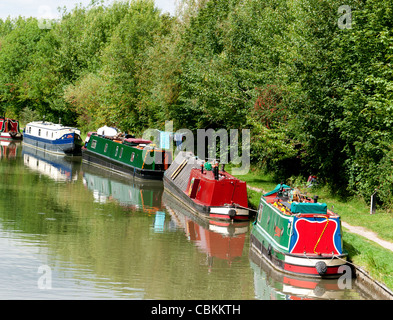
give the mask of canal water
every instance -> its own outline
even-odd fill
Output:
[[[2,142],[1,149],[0,174],[0,299],[153,299],[176,300],[240,300],[269,299],[278,300],[301,299],[369,299],[369,294],[357,288],[356,281],[351,288],[340,289],[336,280],[317,282],[287,277],[272,270],[250,251],[249,237],[251,223],[227,226],[196,218],[163,191],[162,183],[127,181],[77,161],[69,161],[62,157],[51,156],[19,144]]]

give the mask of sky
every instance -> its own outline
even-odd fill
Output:
[[[59,14],[57,8],[66,6],[69,12],[77,4],[81,3],[84,7],[90,4],[91,0],[0,0],[0,18],[5,19],[9,16],[13,18],[18,16],[33,17],[48,19],[54,19],[59,18]],[[166,12],[174,14],[175,10],[175,0],[155,0],[156,6]],[[106,0],[104,4],[109,4],[113,1]]]

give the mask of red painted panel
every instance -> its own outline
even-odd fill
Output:
[[[284,269],[287,271],[300,274],[309,275],[318,275],[318,273],[315,267],[307,266],[301,266],[297,265],[285,264]],[[332,267],[328,267],[326,273],[326,275],[334,275],[339,274],[338,270],[340,266],[336,266]]]
[[[219,180],[216,180],[212,171],[205,171],[202,173],[200,169],[192,169],[186,191],[190,191],[190,183],[194,177],[194,181],[199,180],[199,185],[195,195],[195,200],[198,202],[208,206],[222,206],[226,204],[231,204],[235,203],[244,207],[248,207],[246,183],[237,179],[226,173],[220,172],[221,176]]]
[[[334,254],[339,254],[334,244],[334,235],[338,226],[336,220],[329,220],[329,223],[325,218],[320,218],[316,220],[312,219],[300,219],[295,222],[295,230],[298,234],[298,238],[291,252],[292,253],[302,254],[305,252],[309,254],[314,254],[314,248],[316,253],[321,254],[330,254],[334,251]]]

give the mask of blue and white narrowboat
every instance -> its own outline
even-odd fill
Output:
[[[83,143],[81,138],[79,129],[49,122],[43,121],[29,122],[25,128],[23,134],[24,138],[22,143],[31,146],[43,151],[59,155],[76,156],[81,156],[81,150]]]

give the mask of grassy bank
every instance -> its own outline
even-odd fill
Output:
[[[352,225],[364,227],[374,232],[382,239],[393,242],[393,213],[378,209],[375,215],[370,215],[370,208],[363,199],[355,198],[342,199],[331,194],[326,187],[321,187],[306,190],[309,196],[318,195],[320,202],[325,202],[331,208],[341,216],[342,220]],[[344,228],[344,234],[343,239],[345,248],[348,252],[350,261],[368,271],[373,278],[383,283],[393,291],[393,252],[384,248],[377,244],[363,237],[347,232]],[[262,172],[254,169],[245,175],[237,176],[238,178],[247,182],[248,186],[268,191],[272,190],[280,181],[274,181],[271,175]],[[261,192],[250,190],[248,192],[250,206],[255,209],[258,207]]]

